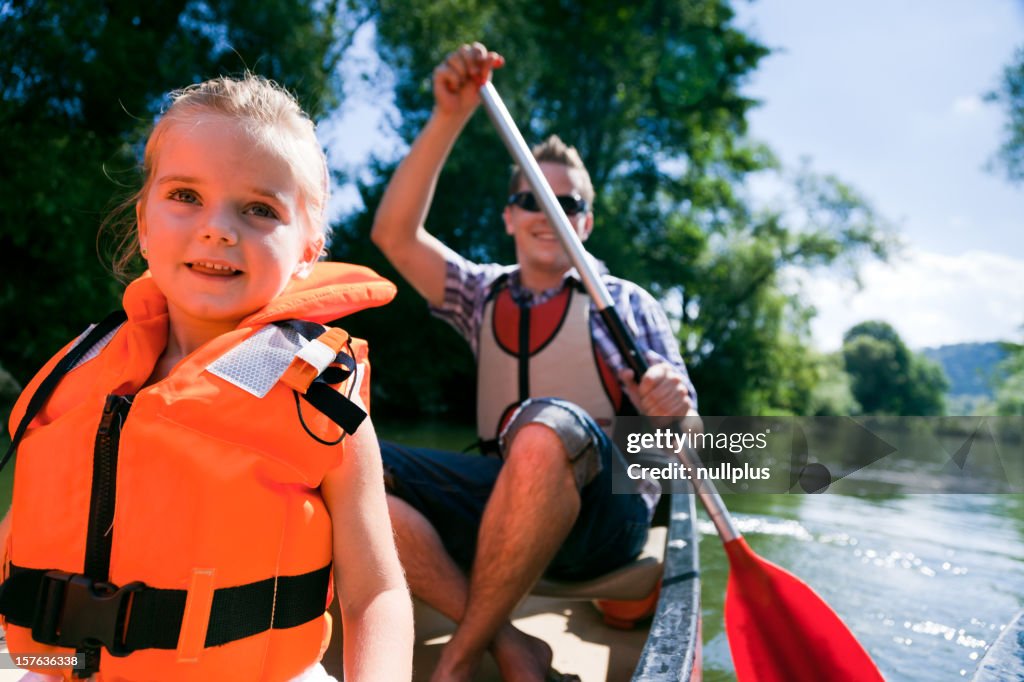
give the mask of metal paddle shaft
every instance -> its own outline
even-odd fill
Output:
[[[615,309],[613,300],[589,258],[578,235],[571,225],[525,141],[492,83],[488,80],[479,89],[486,110],[504,143],[520,168],[558,238],[581,277],[584,285],[597,307],[625,361],[632,370],[638,382],[650,366]],[[723,541],[728,542],[741,536],[730,516],[720,495],[710,480],[695,481],[695,489]],[[696,473],[700,461],[697,454],[685,448],[678,456],[686,467]]]
[[[885,682],[873,661],[835,612],[809,586],[787,571],[754,554],[736,528],[717,490],[709,480],[694,481],[695,489],[724,544],[730,567],[725,603],[726,630],[738,678],[743,682],[819,682],[823,679],[864,682]],[[613,336],[614,341],[639,382],[649,366],[615,309],[611,298],[530,151],[493,85],[488,81],[479,86],[482,101],[501,138],[520,168]],[[694,473],[701,461],[694,451],[685,448],[678,456]]]

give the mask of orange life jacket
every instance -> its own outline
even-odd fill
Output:
[[[11,654],[89,658],[97,680],[289,680],[319,660],[331,634],[326,614],[332,558],[331,521],[318,489],[323,478],[345,455],[342,427],[307,401],[315,380],[322,391],[333,360],[354,358],[355,372],[329,391],[333,400],[357,390],[369,405],[366,344],[334,329],[313,341],[325,328],[293,320],[324,323],[391,300],[396,288],[368,269],[350,265],[320,263],[308,279],[293,282],[283,294],[228,333],[210,341],[182,360],[165,379],[143,388],[166,344],[168,321],[166,301],[148,275],[131,283],[123,296],[127,321],[97,344],[63,378],[27,428],[17,450],[11,528],[4,556],[0,602],[18,602],[23,612],[3,618]],[[52,360],[26,388],[10,417],[12,434],[29,407],[29,399],[73,343]]]

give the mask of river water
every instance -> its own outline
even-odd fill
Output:
[[[828,493],[821,495],[726,495],[725,500],[752,548],[761,556],[778,564],[811,585],[842,618],[868,650],[889,682],[935,682],[970,679],[984,651],[1024,605],[1024,494],[914,494],[864,497]],[[735,681],[723,623],[723,606],[728,564],[713,526],[703,516],[700,523],[705,681],[728,682]],[[473,440],[472,432],[438,425],[397,426],[389,424],[379,427],[384,437],[427,446],[460,449]]]
[[[826,495],[733,495],[725,498],[754,551],[787,569],[811,585],[842,618],[869,652],[888,681],[933,681],[970,679],[985,649],[1024,604],[1024,495],[954,495],[918,494],[899,497],[872,498]],[[728,565],[712,525],[702,522],[701,558],[706,680],[713,682],[734,680],[721,616]]]

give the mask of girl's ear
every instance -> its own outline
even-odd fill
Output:
[[[324,252],[325,237],[319,234],[316,238],[308,242],[299,262],[293,274],[293,278],[300,279],[306,279],[312,271],[313,267]]]

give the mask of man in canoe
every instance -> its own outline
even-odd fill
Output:
[[[624,363],[520,171],[513,175],[503,222],[516,247],[516,266],[470,263],[432,236],[423,226],[446,155],[479,103],[478,86],[505,60],[477,43],[453,51],[433,72],[435,109],[388,185],[376,215],[372,239],[401,274],[427,301],[433,314],[452,325],[470,344],[478,364],[478,428],[486,457],[382,445],[390,509],[399,551],[413,593],[459,624],[434,670],[434,680],[470,680],[486,651],[493,655],[504,680],[550,680],[551,647],[512,626],[510,614],[542,574],[566,581],[590,579],[630,562],[643,548],[658,489],[635,495],[612,495],[612,458],[621,456],[608,439],[616,415],[684,416],[693,413],[696,397],[665,314],[652,296],[631,282],[604,275],[618,312],[652,365],[638,384]],[[574,229],[584,241],[593,227],[591,180],[576,150],[552,135],[533,152]]]

